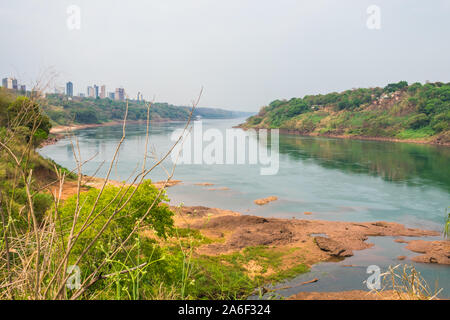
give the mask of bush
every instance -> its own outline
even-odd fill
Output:
[[[429,119],[427,115],[422,113],[411,117],[411,119],[409,121],[409,127],[413,129],[418,129],[427,125],[428,125],[429,121]]]
[[[95,236],[99,234],[110,218],[113,217],[110,223],[99,237],[94,248],[85,257],[87,261],[81,264],[92,266],[101,261],[117,248],[124,239],[132,232],[139,220],[143,218],[149,208],[154,204],[144,221],[142,226],[146,225],[154,229],[157,235],[164,238],[173,232],[173,214],[164,202],[169,200],[163,191],[159,197],[159,191],[148,179],[137,188],[131,186],[128,190],[108,185],[103,192],[94,208],[95,202],[101,190],[95,189],[80,194],[79,205],[80,203],[79,216],[75,228],[75,234],[79,232],[93,209],[93,213],[89,220],[89,224],[95,216],[95,221],[81,234],[72,252],[73,259],[79,255]],[[60,211],[63,223],[62,230],[67,238],[72,226],[72,220],[77,208],[77,197],[74,196],[66,200]],[[135,191],[131,199],[127,202],[133,191]],[[122,210],[118,209],[123,206]]]

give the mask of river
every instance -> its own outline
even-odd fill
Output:
[[[442,231],[446,209],[450,204],[450,148],[427,145],[286,135],[279,135],[279,169],[276,175],[260,175],[260,164],[177,164],[173,179],[182,180],[182,184],[168,188],[168,194],[173,204],[198,205],[234,210],[247,214],[270,217],[346,221],[382,221],[398,222],[410,227]],[[404,249],[405,244],[395,242],[390,237],[371,237],[368,241],[376,244],[373,248],[355,252],[355,256],[340,262],[314,265],[311,272],[279,285],[292,287],[279,292],[286,295],[302,291],[368,290],[363,282],[370,275],[365,272],[368,265],[378,265],[384,272],[389,265],[398,264],[397,256],[404,255],[410,257],[416,254]],[[103,177],[122,134],[122,126],[106,126],[75,131],[83,161],[95,157],[83,166],[83,173]],[[126,131],[126,138],[119,152],[119,162],[113,166],[111,179],[126,180],[141,167],[146,143],[146,124],[129,124]],[[175,129],[183,127],[184,123],[171,122],[167,123],[152,123],[150,129],[149,147],[156,159],[147,158],[148,166],[168,151],[171,145],[170,136]],[[436,282],[444,290],[441,296],[450,297],[450,267],[444,266],[412,263],[406,259],[407,264],[414,264],[433,288]],[[76,168],[71,139],[65,138],[40,150],[41,154],[70,169]],[[222,132],[245,119],[228,119],[224,120],[202,120],[203,130],[214,128]],[[163,180],[173,165],[169,159],[163,162],[165,169],[158,167],[148,177],[155,181]],[[254,205],[253,200],[274,195],[279,199],[265,206]],[[299,286],[302,282],[319,276],[320,282]],[[211,183],[215,186],[200,186],[196,183]],[[304,212],[313,212],[306,217]]]

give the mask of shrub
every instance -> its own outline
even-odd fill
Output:
[[[95,206],[95,202],[101,190],[93,189],[81,194],[78,202],[80,207],[77,221],[74,231],[76,235],[85,223],[92,223],[80,236],[71,254],[77,258],[95,236],[101,233],[94,248],[85,256],[86,260],[83,264],[94,265],[106,257],[117,248],[126,237],[132,232],[139,220],[143,218],[151,206],[153,206],[143,221],[143,225],[151,227],[157,235],[164,238],[173,231],[173,214],[164,202],[169,200],[163,191],[159,196],[159,190],[151,184],[150,180],[146,180],[138,188],[134,187],[122,189],[109,185],[105,188]],[[77,195],[66,200],[60,211],[63,233],[67,237],[72,226],[72,220],[77,208]],[[102,234],[101,231],[105,225],[107,225]],[[112,218],[111,222],[108,225],[108,220]],[[133,196],[127,201],[133,192]],[[93,209],[93,215],[89,216]],[[71,223],[65,224],[66,220]]]
[[[428,125],[429,121],[429,119],[427,115],[422,113],[411,117],[411,119],[409,121],[409,127],[413,129],[418,129],[427,125]]]

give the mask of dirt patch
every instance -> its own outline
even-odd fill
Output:
[[[60,200],[65,200],[70,197],[77,194],[78,190],[78,181],[65,181],[61,190]],[[47,189],[54,197],[58,198],[59,196],[59,182],[56,182],[47,188]],[[80,192],[85,192],[89,190],[89,187],[87,187],[81,184],[80,188]]]
[[[414,240],[409,242],[406,248],[414,252],[421,253],[423,255],[419,255],[412,258],[413,261],[427,263],[434,263],[450,265],[450,241],[446,240],[438,241]]]
[[[254,203],[258,205],[264,205],[270,202],[278,200],[279,199],[275,196],[268,196],[270,197],[254,200]]]
[[[83,183],[84,185],[99,189],[104,185],[105,179],[96,177],[87,176],[83,176]],[[153,182],[153,184],[156,188],[160,189],[166,187],[170,187],[181,183],[183,181],[179,180],[170,180],[168,181],[161,181]],[[124,181],[110,180],[108,180],[108,184],[117,187],[127,187],[131,185],[131,183],[128,183]]]
[[[255,261],[253,260],[252,260],[247,263],[247,264],[243,266],[246,270],[248,275],[252,280],[256,276],[263,272],[263,267]]]
[[[212,186],[215,184],[211,183],[205,182],[203,183],[196,183],[193,185],[202,186]]]

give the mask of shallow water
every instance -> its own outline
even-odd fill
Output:
[[[438,296],[441,298],[449,298],[450,278],[450,268],[445,266],[432,264],[427,264],[411,262],[409,258],[418,254],[404,248],[407,244],[394,242],[395,237],[389,237],[369,237],[368,242],[375,245],[371,248],[359,251],[354,251],[354,256],[350,257],[338,262],[326,262],[317,264],[312,267],[310,272],[300,275],[293,279],[288,280],[271,287],[271,289],[277,289],[275,294],[267,294],[265,298],[282,296],[287,297],[302,291],[307,292],[329,292],[353,290],[359,290],[370,291],[365,283],[372,274],[367,272],[369,266],[379,266],[381,274],[389,270],[389,266],[393,266],[401,265],[396,272],[399,276],[401,274],[402,266],[406,264],[415,268],[427,282],[429,291],[433,294],[442,289]],[[380,282],[382,288],[388,289],[392,288],[390,281],[392,277],[388,276]],[[412,237],[407,240],[419,239],[436,240],[440,237],[424,237],[420,238]],[[318,282],[302,284],[315,278],[319,279]],[[406,256],[408,259],[400,261],[396,258],[399,256]],[[258,296],[254,296],[250,299],[258,299]]]
[[[381,220],[399,222],[408,226],[441,231],[445,217],[445,210],[450,204],[450,149],[435,146],[371,141],[365,141],[280,135],[279,158],[280,163],[278,174],[271,176],[260,176],[260,165],[177,165],[174,178],[184,182],[167,190],[173,204],[201,205],[234,210],[247,214],[287,218],[297,218],[354,221],[376,221]],[[358,252],[344,262],[321,264],[313,267],[312,273],[293,280],[300,282],[317,272],[327,274],[326,280],[300,287],[284,293],[289,294],[304,290],[329,291],[366,288],[361,279],[367,279],[366,266],[376,264],[383,268],[397,263],[396,255],[414,255],[388,237],[372,238],[368,240],[376,243],[374,248]],[[83,166],[83,174],[93,175],[103,162],[97,176],[104,176],[115,148],[122,135],[122,126],[107,126],[76,131],[83,161],[97,155]],[[145,145],[146,126],[142,124],[127,125],[127,137],[120,150],[118,164],[113,166],[111,179],[127,180],[134,170],[141,168]],[[150,144],[156,156],[160,157],[171,147],[170,134],[177,128],[183,127],[184,123],[160,123],[151,125]],[[42,148],[41,154],[70,169],[76,168],[70,139],[63,139],[52,145]],[[433,283],[438,277],[440,286],[444,288],[444,294],[450,293],[450,267],[418,264],[424,276]],[[244,119],[226,120],[203,120],[203,129],[216,128],[222,131],[244,121]],[[253,200],[272,195],[278,196],[279,200],[261,207],[254,204]],[[148,176],[153,180],[163,180],[166,174],[162,168],[158,168]],[[163,163],[168,171],[172,168],[172,162],[168,159]],[[214,183],[214,186],[196,186],[202,182]],[[362,267],[342,267],[341,264],[357,264]],[[230,190],[208,190],[226,187]],[[148,164],[154,163],[155,159],[148,159]],[[306,216],[303,212],[313,212]]]

